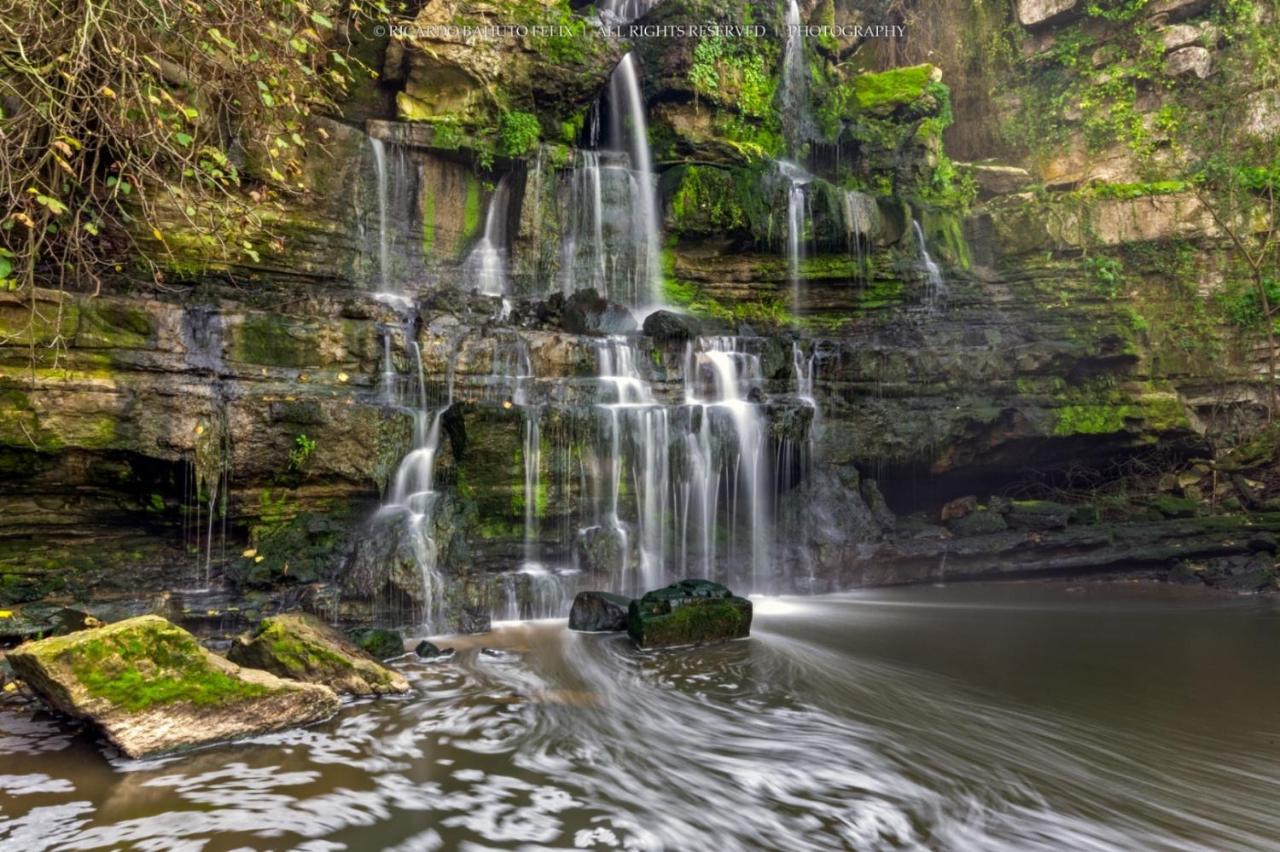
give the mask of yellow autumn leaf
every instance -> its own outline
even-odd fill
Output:
[[[344,372],[340,372],[337,377],[340,383],[345,383],[349,380],[349,376]]]
[[[255,556],[257,552],[255,548],[251,548],[246,550],[241,555],[245,558],[251,558]]]
[[[9,682],[4,685],[4,692],[9,693],[16,691],[17,685],[13,682]]]
[[[265,557],[260,555],[259,555],[254,558],[255,563],[259,563],[263,561]]]
[[[6,610],[0,610],[0,619],[12,619],[13,615],[12,611]]]
[[[104,96],[112,99],[116,99],[116,95],[115,91],[108,86],[104,85],[101,88],[99,93]]]
[[[157,240],[162,242],[164,241],[164,237],[161,231],[157,228],[153,228],[152,232],[154,236]]]

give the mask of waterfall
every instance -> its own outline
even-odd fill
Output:
[[[396,256],[405,252],[406,241],[402,234],[406,229],[405,222],[415,215],[414,210],[418,176],[411,168],[404,147],[386,143],[374,137],[367,137],[374,167],[377,221],[377,267],[376,280],[378,296],[389,303],[406,303],[403,288],[397,279]]]
[[[703,410],[703,422],[713,429],[722,422],[721,437],[731,439],[721,451],[719,466],[728,488],[730,503],[731,542],[738,543],[736,524],[744,515],[749,527],[749,550],[745,557],[751,573],[745,584],[753,591],[771,590],[769,579],[771,527],[766,496],[766,443],[765,424],[761,406],[750,401],[750,393],[763,380],[759,357],[740,351],[738,338],[714,337],[700,340],[702,351],[695,356],[695,375],[690,396]],[[699,395],[709,385],[697,375],[704,366],[710,374],[710,395]],[[709,496],[712,484],[708,481],[701,490]],[[707,465],[708,475],[715,475],[715,465]],[[745,512],[739,504],[745,497]],[[744,555],[733,553],[735,561]]]
[[[388,206],[387,166],[384,143],[379,139],[369,137],[369,143],[371,147],[376,171],[376,185],[378,212],[378,226],[379,268],[378,283],[381,291],[386,291],[389,283]]]
[[[789,181],[787,213],[787,238],[788,280],[790,287],[790,301],[792,316],[798,318],[800,307],[801,271],[800,266],[804,256],[804,244],[805,234],[811,219],[805,187],[812,179],[812,175],[793,163],[778,161],[779,172]]]
[[[784,124],[789,130],[788,139],[793,153],[798,153],[800,147],[809,136],[812,128],[808,113],[808,70],[805,63],[802,23],[798,0],[789,0],[784,21],[785,36],[783,64],[780,95]]]
[[[662,304],[659,221],[651,151],[649,147],[645,109],[635,56],[627,53],[614,70],[604,96],[593,106],[584,138],[589,149],[576,152],[564,217],[567,224],[561,250],[561,289],[566,296],[575,291],[590,288],[613,301],[644,311]]]
[[[647,292],[638,293],[639,307],[657,306],[662,302],[659,255],[658,219],[652,162],[643,97],[633,52],[628,53],[621,60],[610,80],[610,97],[615,113],[615,133],[624,126],[629,130],[627,147],[636,185],[635,201],[637,209],[635,218],[640,227],[639,244],[643,254],[639,281],[647,284]]]
[[[394,474],[387,498],[378,515],[383,518],[399,517],[404,523],[399,532],[407,539],[420,573],[423,607],[421,622],[428,631],[441,625],[444,584],[437,571],[437,548],[432,534],[434,518],[433,513],[440,494],[434,490],[434,470],[441,437],[441,419],[453,402],[452,369],[448,377],[446,403],[433,409],[429,406],[425,375],[420,347],[412,338],[413,328],[411,323],[404,332],[408,347],[412,351],[416,370],[416,399],[400,400],[400,404],[413,411],[413,447],[400,462]]]
[[[464,264],[464,276],[477,292],[493,296],[504,296],[508,291],[508,260],[509,254],[508,225],[510,194],[508,177],[504,175],[497,184],[487,210],[482,237],[470,253]]]
[[[918,220],[913,220],[913,228],[918,244],[922,264],[925,271],[926,287],[924,298],[924,302],[927,312],[931,314],[937,312],[946,295],[946,287],[939,267],[928,252],[926,241],[922,228]]]
[[[861,275],[864,281],[868,278],[872,239],[879,226],[880,217],[879,210],[874,198],[864,193],[854,190],[846,190],[843,196],[844,220],[848,250],[856,262]]]

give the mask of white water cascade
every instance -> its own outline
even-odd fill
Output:
[[[509,293],[508,274],[509,241],[508,236],[508,221],[510,201],[509,178],[504,175],[497,184],[487,210],[482,237],[473,248],[464,264],[464,275],[473,288],[481,294],[493,296],[504,296]]]
[[[917,240],[922,264],[925,272],[926,286],[924,297],[924,304],[927,312],[932,314],[937,312],[946,295],[946,285],[938,265],[930,255],[922,228],[918,220],[913,220],[913,230]]]
[[[784,20],[785,39],[784,44],[783,69],[781,80],[781,100],[788,140],[793,154],[798,152],[811,127],[807,111],[808,91],[808,72],[805,62],[802,23],[798,0],[789,0]]]
[[[787,241],[788,277],[790,288],[790,303],[792,315],[798,317],[800,308],[801,266],[805,251],[805,236],[811,220],[805,187],[813,180],[812,175],[793,163],[779,161],[778,166],[780,173],[789,181],[787,215]]]
[[[437,548],[432,533],[433,513],[440,494],[434,489],[434,471],[441,438],[441,419],[453,402],[453,377],[451,368],[446,383],[446,398],[442,404],[432,406],[428,396],[426,378],[419,346],[412,338],[413,330],[411,325],[404,332],[407,348],[413,354],[416,371],[398,402],[413,413],[413,448],[401,460],[391,482],[387,497],[375,520],[400,520],[399,532],[410,547],[420,572],[423,609],[419,622],[428,630],[442,625],[444,583],[437,571]]]
[[[396,245],[401,223],[407,217],[417,182],[404,148],[373,137],[368,137],[376,184],[377,222],[377,263],[376,280],[378,297],[392,303],[405,303],[405,297],[397,278],[395,259],[401,246]]]
[[[569,190],[569,207],[565,210],[566,232],[562,249],[561,287],[565,295],[590,287],[606,297],[644,313],[662,304],[659,221],[654,174],[639,72],[634,54],[626,54],[613,71],[606,93],[591,112],[586,135],[587,149],[576,152]]]

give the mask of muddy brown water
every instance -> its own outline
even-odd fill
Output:
[[[562,620],[502,626],[494,634],[462,640],[452,662],[396,662],[415,685],[411,697],[352,703],[327,724],[160,760],[131,762],[112,758],[85,732],[56,719],[32,713],[0,713],[0,848],[9,849],[623,849],[712,850],[947,849],[1280,849],[1280,603],[1273,599],[1191,596],[1167,587],[1093,584],[993,584],[887,590],[825,597],[760,599],[750,640],[699,649],[640,654],[621,637],[570,633]]]

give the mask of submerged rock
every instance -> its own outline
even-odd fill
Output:
[[[747,599],[735,596],[723,585],[705,580],[692,579],[680,581],[665,588],[648,592],[629,606],[627,630],[632,639],[643,648],[712,643],[749,636],[753,604]]]
[[[576,595],[571,608],[568,625],[571,630],[591,632],[619,632],[627,629],[628,613],[632,600],[624,596],[599,591],[584,591]]]
[[[264,669],[284,677],[328,686],[339,693],[357,696],[407,692],[410,684],[401,674],[383,665],[343,636],[313,616],[291,612],[265,619],[254,633],[238,638],[228,653],[228,658],[241,665]]]
[[[423,639],[415,648],[415,652],[418,657],[425,659],[445,659],[453,657],[455,653],[454,648],[441,648],[432,642]]]
[[[241,668],[204,649],[191,634],[158,616],[148,615],[64,636],[24,644],[7,655],[14,670],[49,706],[64,714],[94,722],[127,756],[135,758],[312,723],[332,716],[340,706],[338,696],[326,686],[285,680],[267,672]]]
[[[387,660],[402,656],[405,652],[404,640],[396,631],[380,628],[362,628],[347,632],[348,637],[359,647],[373,657],[379,660]]]

